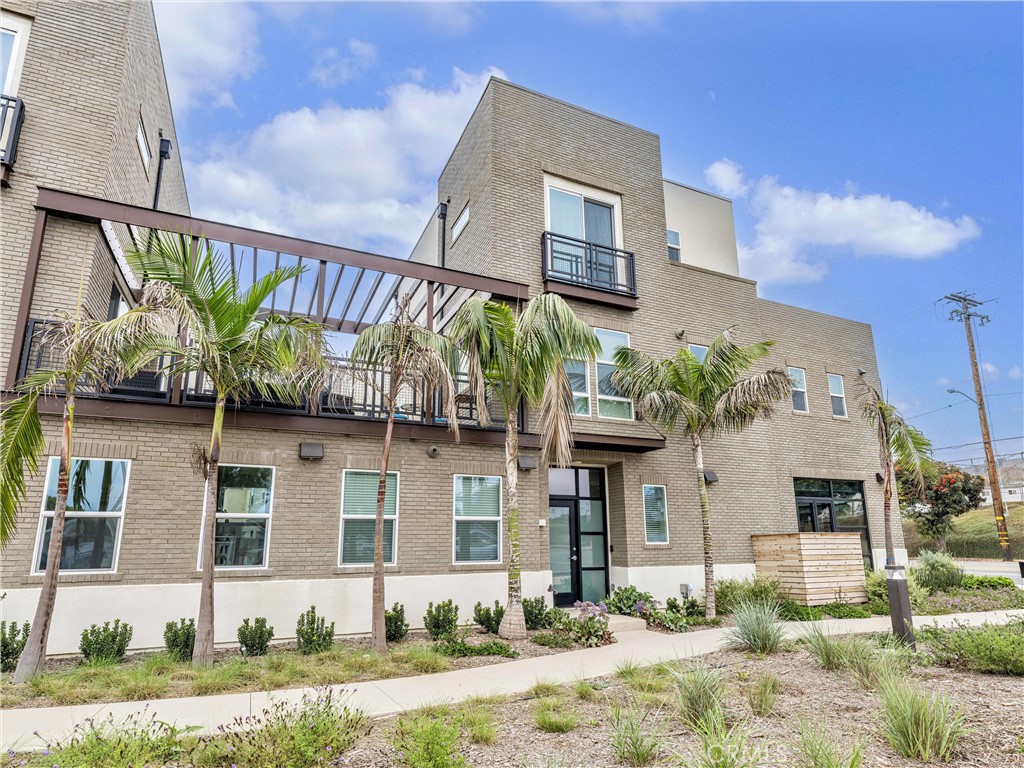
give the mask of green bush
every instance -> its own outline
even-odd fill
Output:
[[[1024,617],[1017,617],[1002,626],[986,623],[979,627],[973,627],[958,623],[953,628],[923,627],[917,633],[919,641],[928,647],[938,663],[972,670],[980,672],[1024,676]]]
[[[65,740],[47,744],[46,762],[31,762],[30,765],[89,766],[124,766],[161,765],[175,763],[183,757],[182,737],[185,731],[165,722],[157,721],[155,714],[135,713],[120,721],[115,721],[111,718],[88,718],[74,729]],[[3,765],[14,765],[13,760]]]
[[[869,605],[881,603],[887,607],[880,614],[889,614],[888,604],[889,604],[886,572],[882,570],[875,570],[866,575],[865,584]],[[911,606],[914,611],[919,611],[930,592],[919,583],[913,569],[906,573],[906,577]],[[871,613],[877,613],[873,609]]]
[[[242,624],[237,631],[237,636],[243,656],[263,656],[267,654],[270,642],[274,636],[274,628],[267,625],[266,617],[256,617],[251,624],[248,618],[244,619]]]
[[[89,629],[83,630],[80,641],[80,650],[85,660],[90,661],[119,662],[124,660],[126,651],[133,634],[133,627],[127,623],[122,623],[118,618],[113,623],[105,622],[102,626],[95,624],[91,625]]]
[[[678,709],[680,717],[688,727],[695,728],[707,712],[721,711],[725,695],[725,684],[721,672],[702,663],[696,663],[687,670],[677,671],[669,667],[668,671],[676,680],[678,691]]]
[[[771,715],[782,690],[781,678],[770,672],[766,672],[758,678],[757,682],[747,691],[748,702],[753,713],[758,716],[766,717]]]
[[[335,625],[333,621],[327,627],[325,617],[317,617],[315,605],[300,615],[297,622],[296,631],[297,644],[299,652],[304,655],[308,655],[323,652],[329,650],[333,643]]]
[[[573,646],[574,642],[570,636],[564,632],[550,631],[536,633],[531,637],[531,641],[536,644],[544,647],[555,648],[568,648]]]
[[[687,631],[688,625],[687,618],[704,618],[702,617],[688,617],[679,612],[653,610],[645,613],[644,617],[649,627],[656,627],[664,629],[671,632],[680,633]]]
[[[618,615],[639,616],[650,610],[656,609],[656,602],[650,593],[640,591],[634,586],[616,587],[613,592],[604,602],[608,613]]]
[[[193,654],[196,632],[194,619],[181,618],[177,624],[173,621],[168,621],[165,625],[164,637],[165,647],[169,656],[176,661],[182,662],[190,660]]]
[[[895,751],[902,756],[928,762],[933,760],[949,762],[958,742],[968,731],[965,715],[955,708],[951,700],[941,694],[928,695],[907,684],[905,680],[894,678],[883,683],[881,690],[881,710],[884,727],[884,734]]]
[[[475,644],[467,643],[465,637],[452,636],[442,637],[436,644],[436,650],[443,655],[454,658],[477,656],[500,656],[508,658],[516,658],[519,654],[508,644],[499,640],[489,640]]]
[[[886,615],[890,615],[890,607],[887,601],[879,600],[871,600],[864,606],[873,616]]]
[[[495,600],[493,608],[489,607],[484,607],[481,602],[477,602],[474,608],[474,622],[491,634],[497,634],[505,612],[499,601]]]
[[[392,744],[399,753],[401,763],[409,768],[465,768],[468,764],[465,758],[457,752],[462,731],[457,724],[447,722],[441,717],[435,717],[425,714],[417,714],[410,717],[399,718]]]
[[[550,628],[553,619],[552,612],[553,609],[549,609],[544,597],[535,597],[522,600],[526,626],[527,630],[537,630]]]
[[[934,552],[921,552],[918,557],[917,565],[910,569],[916,581],[931,594],[961,587],[964,577],[964,571],[952,558],[945,554]]]
[[[782,644],[784,630],[778,620],[778,604],[759,599],[740,601],[734,608],[733,615],[735,626],[726,631],[726,637],[731,647],[752,651],[759,654],[770,654],[778,651]]]
[[[675,613],[688,617],[695,617],[704,616],[706,613],[705,607],[702,602],[693,597],[688,597],[681,602],[675,598],[669,598],[666,602],[665,611]]]
[[[580,611],[579,615],[574,618],[564,611],[559,611],[555,616],[555,628],[568,634],[574,642],[585,647],[597,647],[614,642],[612,634],[608,627],[608,612],[600,605],[596,605],[591,602],[576,602],[576,606]]]
[[[1015,587],[1011,588],[979,589],[952,589],[929,595],[923,602],[917,613],[923,615],[931,615],[999,610],[1012,610],[1024,608],[1024,590]]]
[[[387,642],[399,642],[407,636],[409,629],[409,624],[406,622],[404,605],[396,602],[390,610],[385,609],[385,633]]]
[[[784,597],[781,591],[780,583],[777,579],[756,576],[752,579],[722,579],[716,582],[716,612],[727,616],[732,613],[736,605],[744,601],[781,602]]]
[[[436,640],[449,637],[454,637],[458,626],[458,619],[459,607],[450,599],[439,603],[435,606],[433,602],[429,602],[427,611],[424,617],[424,625],[431,639]]]
[[[824,616],[820,608],[801,605],[791,598],[785,598],[779,605],[779,619],[783,621],[812,621],[819,620]]]
[[[796,762],[793,768],[860,768],[864,763],[863,746],[858,743],[849,751],[842,750],[833,735],[824,724],[820,726],[801,718],[797,723]]]
[[[872,615],[871,611],[864,607],[841,602],[833,602],[820,607],[821,614],[832,618],[839,619],[870,618]]]
[[[1001,576],[981,576],[969,574],[965,574],[960,588],[967,589],[990,589],[1015,588],[1016,584],[1012,578]]]
[[[14,672],[29,635],[30,631],[30,623],[26,622],[19,628],[16,622],[3,620],[0,624],[0,672]]]

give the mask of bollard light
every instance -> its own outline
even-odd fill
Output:
[[[893,634],[908,644],[912,649],[916,650],[913,626],[913,619],[907,581],[903,566],[897,565],[886,565],[887,583],[887,589]]]

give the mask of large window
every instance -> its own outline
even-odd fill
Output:
[[[344,470],[343,477],[340,548],[339,559],[341,565],[368,565],[373,563],[375,520],[379,479],[379,473],[374,471]],[[396,564],[396,528],[397,524],[399,480],[397,472],[388,472],[386,479],[386,486],[384,510],[384,534],[383,538],[384,562],[388,564]]]
[[[855,532],[861,535],[863,557],[867,566],[871,564],[870,543],[862,483],[858,481],[799,478],[794,480],[799,532]]]
[[[807,397],[805,369],[794,367],[789,367],[788,371],[791,382],[791,394],[793,410],[800,413],[809,413]]]
[[[828,374],[828,382],[833,416],[845,418],[847,415],[844,382],[843,376],[838,374]]]
[[[5,10],[0,21],[0,88],[3,94],[9,96],[16,96],[20,79],[31,23],[29,19],[11,13]]]
[[[501,559],[501,533],[502,485],[500,477],[486,476],[454,475],[454,527],[453,558],[455,563],[499,563]]]
[[[214,567],[219,568],[265,568],[267,563],[275,471],[272,466],[226,465],[218,465],[218,480]],[[202,566],[202,540],[201,536],[199,567]],[[204,520],[209,511],[204,509]]]
[[[603,418],[629,420],[634,418],[632,400],[623,396],[611,378],[617,369],[613,360],[615,351],[620,347],[628,347],[630,342],[629,334],[603,329],[594,329],[601,346],[597,356],[598,416]]]
[[[666,488],[662,485],[644,485],[643,490],[645,529],[646,542],[650,544],[657,543],[668,543],[667,511]]]
[[[116,571],[120,536],[123,521],[130,462],[123,460],[74,459],[71,464],[66,512],[59,566],[61,571]],[[35,572],[43,572],[46,567],[57,494],[59,457],[51,457],[48,463],[45,490],[33,564]]]
[[[589,371],[589,364],[583,361],[565,361],[564,367],[571,386],[575,414],[590,416],[591,410]]]

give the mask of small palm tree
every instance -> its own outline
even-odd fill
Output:
[[[700,503],[704,558],[706,610],[709,617],[715,617],[715,588],[712,533],[710,523],[710,506],[704,474],[703,441],[720,434],[740,432],[750,426],[757,417],[771,417],[776,403],[790,394],[791,382],[786,372],[776,368],[745,376],[755,363],[768,355],[774,342],[767,341],[744,346],[737,345],[727,329],[711,343],[702,363],[688,348],[680,348],[672,358],[656,360],[632,348],[620,347],[613,357],[618,368],[612,379],[625,395],[633,399],[643,417],[669,434],[678,432],[689,439],[694,462]]]
[[[380,395],[387,414],[387,424],[382,452],[376,508],[373,571],[371,642],[376,651],[386,654],[384,560],[383,548],[386,481],[396,412],[402,404],[402,398],[410,392],[418,393],[423,404],[433,400],[435,392],[440,394],[442,412],[450,431],[459,439],[455,386],[452,375],[457,363],[455,348],[449,340],[417,324],[412,317],[407,298],[398,307],[391,321],[371,326],[360,333],[353,346],[351,375],[363,380]]]
[[[506,433],[505,446],[505,482],[507,490],[507,537],[509,542],[508,603],[498,634],[507,639],[521,638],[526,634],[523,610],[520,566],[518,475],[519,441],[519,410],[522,403],[539,410],[531,425],[542,434],[544,462],[566,467],[571,460],[573,408],[571,386],[564,368],[565,360],[591,359],[599,349],[599,342],[593,330],[575,315],[567,303],[555,294],[541,294],[532,299],[518,316],[510,305],[475,297],[465,302],[452,322],[451,336],[467,357],[469,379],[483,424],[490,422],[484,399],[489,391],[504,411]]]
[[[206,482],[206,515],[202,539],[202,581],[193,664],[204,667],[212,664],[214,647],[214,572],[218,478],[225,407],[229,399],[239,403],[255,395],[299,405],[304,397],[320,391],[327,368],[326,347],[322,325],[307,318],[266,314],[263,306],[277,288],[301,276],[303,269],[296,267],[276,269],[242,291],[236,274],[208,240],[163,232],[150,239],[145,248],[133,248],[126,254],[130,264],[143,280],[145,303],[174,315],[185,343],[171,345],[167,372],[173,376],[203,376],[211,385],[215,406],[209,449],[197,452],[197,463]]]
[[[55,505],[44,578],[29,636],[15,672],[14,682],[23,682],[43,668],[57,590],[72,460],[76,389],[82,384],[102,389],[126,376],[133,375],[155,357],[160,317],[145,307],[137,307],[110,321],[96,321],[81,308],[76,316],[64,315],[49,323],[40,341],[52,351],[56,366],[51,369],[35,371],[19,382],[16,388],[17,396],[5,404],[0,419],[2,430],[0,442],[0,544],[5,546],[16,531],[16,515],[26,495],[26,474],[36,474],[39,458],[45,448],[38,405],[40,397],[64,395],[63,424]]]
[[[934,474],[934,463],[929,455],[931,443],[921,432],[907,423],[896,408],[862,377],[860,381],[860,402],[862,414],[870,427],[875,431],[879,446],[879,457],[884,476],[883,511],[886,565],[896,565],[892,532],[892,517],[891,506],[895,468],[898,465],[923,502],[928,478]]]

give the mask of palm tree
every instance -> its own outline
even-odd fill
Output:
[[[212,665],[214,646],[214,572],[218,475],[225,407],[229,399],[239,403],[255,395],[295,404],[319,390],[327,368],[323,326],[308,318],[267,314],[263,306],[277,288],[300,277],[304,270],[297,267],[277,268],[242,291],[237,275],[207,239],[163,232],[151,238],[145,248],[133,248],[126,254],[130,264],[144,282],[144,300],[151,306],[170,312],[178,321],[180,344],[173,345],[167,371],[172,376],[202,376],[209,382],[215,404],[209,449],[196,452],[197,463],[206,481],[206,514],[202,536],[202,581],[193,664],[201,667]]]
[[[76,316],[64,314],[49,323],[40,341],[51,351],[56,364],[52,369],[40,369],[22,379],[16,387],[17,396],[5,404],[0,419],[2,430],[0,442],[0,542],[5,546],[16,531],[16,515],[26,495],[26,474],[36,474],[39,457],[45,448],[39,413],[39,398],[61,394],[64,400],[62,433],[55,505],[43,582],[29,636],[15,672],[14,682],[23,682],[42,669],[56,596],[72,463],[75,393],[80,384],[102,389],[124,377],[133,375],[154,357],[160,317],[146,307],[137,307],[112,320],[96,321],[81,306]]]
[[[384,511],[386,495],[386,481],[396,412],[409,392],[417,393],[425,405],[431,406],[435,391],[440,393],[442,412],[449,428],[459,440],[454,380],[451,373],[456,367],[456,351],[449,340],[417,324],[409,313],[408,298],[398,306],[392,321],[371,326],[361,332],[353,345],[351,375],[362,379],[381,396],[387,415],[387,424],[382,451],[376,508],[373,571],[371,642],[376,651],[386,654],[384,560]]]
[[[702,363],[687,347],[679,349],[673,357],[663,360],[654,359],[632,348],[620,347],[614,357],[617,369],[612,379],[625,395],[633,399],[643,417],[669,434],[677,432],[689,439],[695,467],[700,504],[704,557],[706,615],[716,616],[713,546],[710,518],[710,506],[704,474],[703,441],[720,434],[740,432],[750,426],[757,417],[771,417],[776,403],[790,394],[791,382],[787,373],[777,368],[743,377],[757,361],[766,358],[775,342],[767,341],[741,347],[733,341],[732,332],[727,329],[711,343]]]
[[[910,486],[916,490],[923,502],[927,480],[934,472],[934,463],[929,455],[931,443],[919,430],[908,425],[898,410],[862,377],[860,401],[862,414],[870,427],[875,431],[879,446],[879,456],[884,475],[883,508],[886,565],[896,565],[892,531],[891,498],[892,500],[895,467],[899,466]]]
[[[490,392],[503,409],[505,420],[505,480],[507,491],[507,537],[509,542],[508,601],[498,635],[507,639],[521,638],[526,634],[523,610],[520,565],[518,477],[519,441],[519,410],[522,403],[539,410],[532,424],[542,434],[544,462],[566,467],[571,460],[572,391],[564,366],[566,360],[593,358],[600,347],[593,330],[576,316],[567,303],[555,294],[540,294],[530,301],[518,316],[510,305],[476,297],[465,302],[452,322],[451,337],[466,355],[470,387],[475,396],[482,423],[490,423],[484,397]]]

